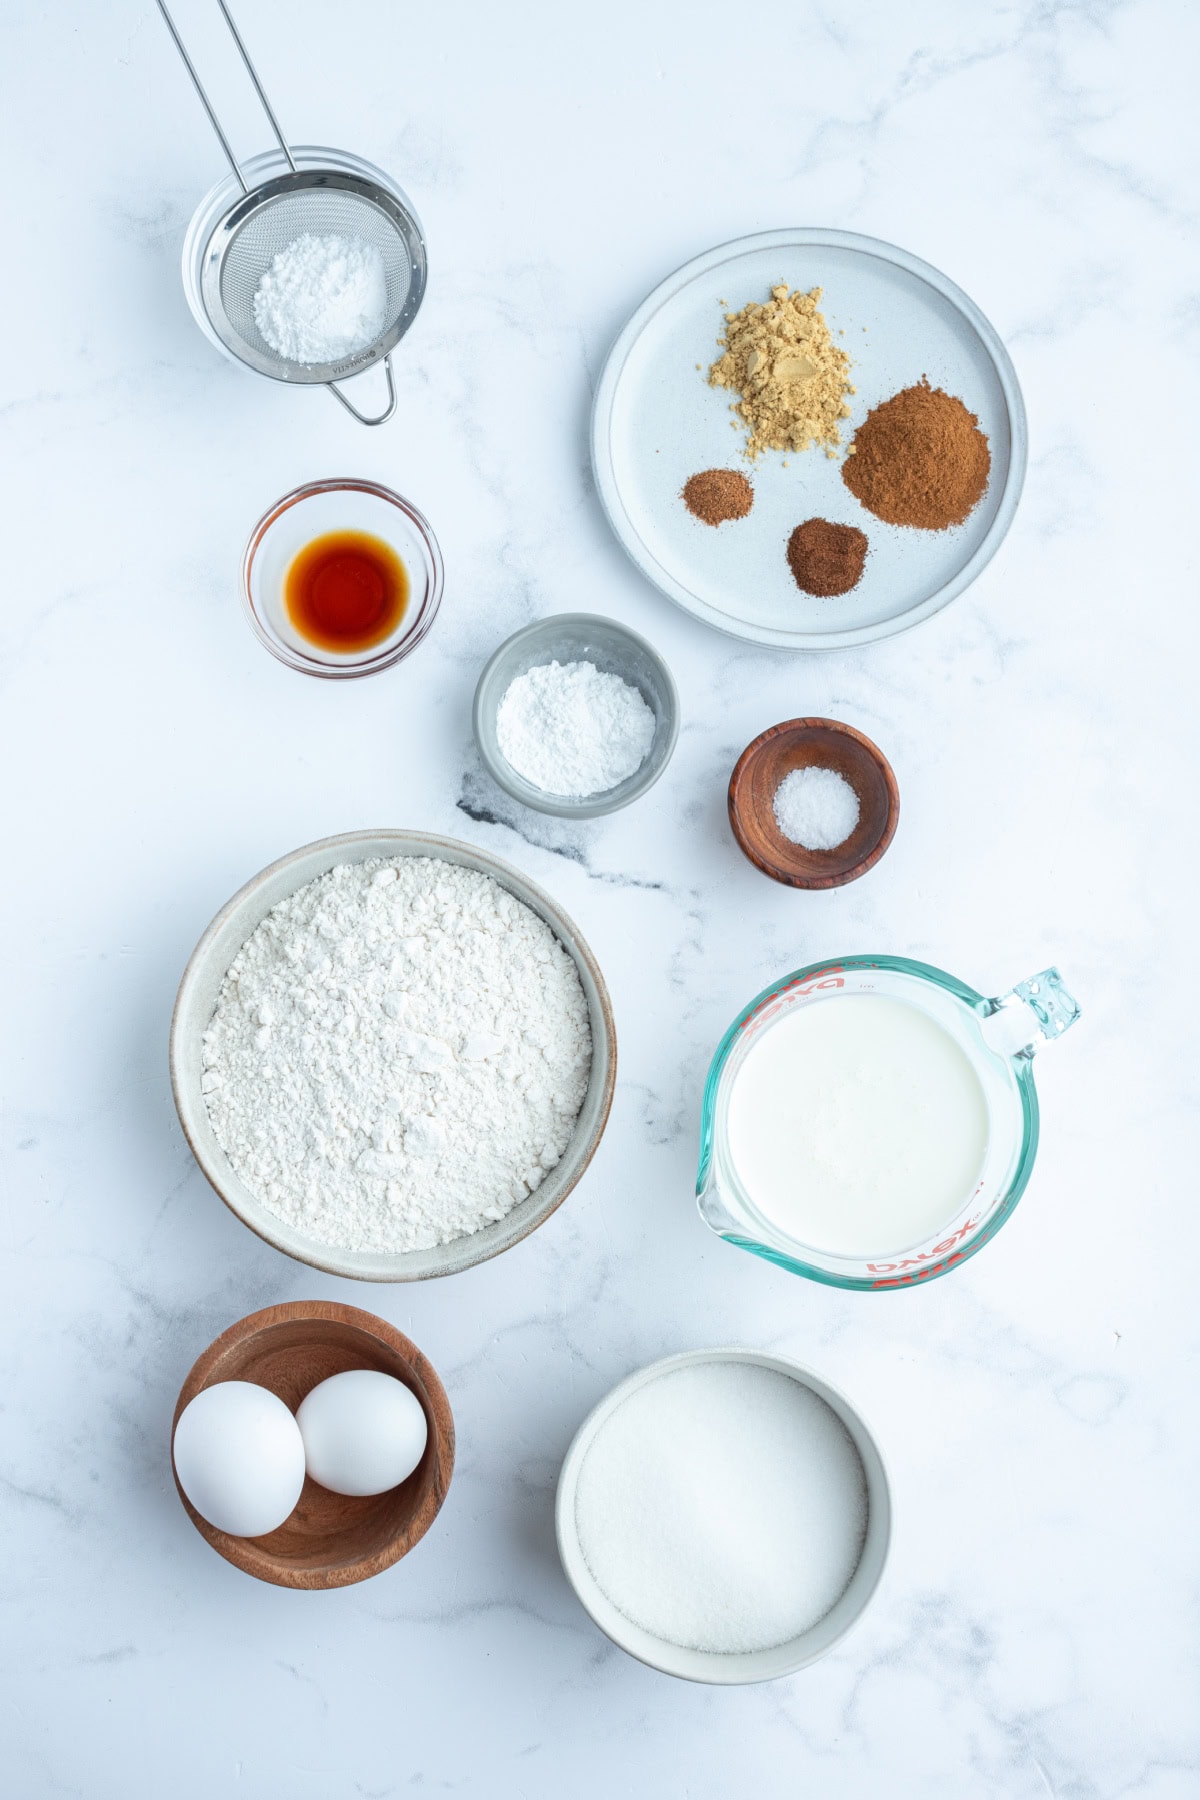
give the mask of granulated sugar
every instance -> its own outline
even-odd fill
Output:
[[[339,865],[277,905],[252,933],[227,972],[204,1043],[202,1085],[214,1132],[244,1184],[272,1213],[325,1244],[352,1249],[403,1252],[447,1242],[503,1217],[556,1167],[572,1136],[591,1072],[591,1039],[587,1005],[575,963],[545,922],[488,875],[434,858],[401,857]]]
[[[809,1388],[780,1371],[732,1360],[684,1365],[636,1389],[601,1428],[581,1466],[576,1497],[576,1522],[582,1555],[599,1587],[622,1614],[659,1638],[679,1646],[727,1654],[772,1648],[808,1630],[827,1614],[844,1592],[861,1558],[867,1519],[866,1479],[856,1447],[834,1411]]]
[[[838,847],[850,836],[859,821],[860,805],[855,789],[835,770],[810,766],[793,770],[781,781],[774,795],[774,811],[777,824],[784,837],[810,850],[828,850]]]

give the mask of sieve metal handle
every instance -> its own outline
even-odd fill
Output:
[[[332,394],[358,422],[368,426],[380,425],[390,419],[396,408],[397,399],[390,351],[383,362],[387,382],[388,402],[386,409],[377,416],[369,417],[359,411],[340,390],[337,383],[331,381],[326,384]]]
[[[157,0],[158,7],[223,150],[244,193],[249,193],[250,189],[213,106],[164,0]],[[225,0],[216,0],[279,146],[292,171],[296,173],[296,163]]]

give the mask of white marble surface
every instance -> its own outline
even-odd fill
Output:
[[[1195,1675],[1193,992],[1184,940],[1194,906],[1196,172],[1192,115],[1198,15],[1180,0],[995,5],[617,0],[604,9],[239,0],[241,21],[292,136],[347,146],[393,170],[424,215],[432,265],[427,303],[398,360],[402,415],[378,434],[360,430],[323,395],[286,392],[223,363],[187,315],[176,264],[188,214],[223,165],[154,11],[142,1],[56,10],[17,2],[5,9],[3,124],[9,165],[0,440],[7,508],[0,709],[6,800],[3,1140],[3,1779],[14,1800],[407,1795],[984,1800],[1183,1800],[1200,1792]],[[623,1059],[612,1123],[586,1183],[534,1240],[450,1283],[368,1290],[315,1274],[265,1248],[220,1207],[191,1162],[168,1095],[164,1041],[175,984],[195,937],[227,894],[272,857],[321,834],[373,823],[430,827],[491,848],[546,884],[589,934],[613,988]],[[832,224],[889,238],[947,270],[990,314],[1014,354],[1031,414],[1032,467],[1012,537],[973,591],[920,631],[861,653],[804,661],[737,647],[683,616],[644,584],[611,541],[589,484],[584,430],[591,382],[620,322],[661,275],[713,242],[786,223]],[[978,1260],[923,1292],[867,1298],[817,1289],[721,1244],[701,1227],[691,1197],[700,1084],[714,1041],[745,997],[797,962],[860,948],[916,954],[992,992],[1056,959],[1087,1015],[1039,1069],[1045,1132],[1035,1179],[1013,1221]],[[662,1352],[725,1340],[768,1346],[814,1364],[859,1402],[884,1439],[898,1502],[894,1556],[874,1609],[836,1655],[791,1682],[727,1693],[674,1684],[621,1655],[592,1629],[561,1577],[552,1539],[552,1483],[574,1426],[615,1379]],[[458,1472],[440,1523],[406,1562],[364,1587],[311,1597],[256,1585],[216,1558],[189,1525],[170,1482],[167,1427],[181,1376],[216,1331],[256,1306],[305,1295],[372,1305],[416,1338],[446,1379],[460,1427]],[[468,702],[481,660],[504,633],[551,609],[605,610],[647,632],[676,669],[686,722],[668,777],[636,808],[582,830],[489,812],[471,745]],[[436,524],[449,571],[441,621],[412,662],[369,683],[317,684],[271,662],[240,618],[235,582],[244,535],[265,504],[303,478],[361,471],[409,493]],[[905,807],[896,845],[869,879],[824,897],[777,890],[741,860],[724,823],[723,788],[735,754],[763,725],[799,713],[835,713],[874,734],[895,762]],[[180,4],[223,97],[239,92],[202,0]],[[264,141],[241,97],[232,104],[241,149]]]

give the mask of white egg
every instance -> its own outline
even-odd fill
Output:
[[[179,1483],[195,1510],[210,1524],[230,1535],[253,1538],[269,1533],[285,1521],[298,1503],[305,1476],[305,1447],[295,1418],[285,1403],[267,1389],[249,1382],[229,1381],[211,1385],[197,1394],[183,1411],[174,1432],[173,1455]]]
[[[333,1376],[316,1386],[301,1403],[296,1418],[303,1442],[308,1474],[321,1486],[349,1497],[380,1494],[400,1484],[415,1470],[425,1451],[428,1431],[424,1410],[414,1394],[401,1382],[382,1372],[357,1368]]]

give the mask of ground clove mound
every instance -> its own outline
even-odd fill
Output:
[[[841,472],[844,483],[866,509],[888,524],[941,531],[964,522],[983,495],[990,475],[990,450],[978,420],[959,399],[931,386],[925,378],[918,384],[900,391],[873,409],[857,431]]]
[[[823,446],[831,457],[841,441],[839,420],[850,416],[846,396],[855,392],[849,382],[850,357],[833,343],[826,320],[819,309],[822,289],[790,292],[785,282],[774,287],[767,303],[750,302],[739,312],[725,315],[724,354],[709,368],[709,385],[736,391],[742,397],[730,406],[749,431],[744,453],[753,460],[765,449],[803,451],[811,445]]]
[[[796,527],[789,537],[787,549],[788,564],[799,588],[812,595],[826,597],[844,594],[856,586],[862,574],[868,546],[867,535],[857,528],[813,517]]]
[[[689,511],[710,527],[747,516],[753,504],[753,488],[745,476],[736,470],[710,469],[691,476],[682,488],[682,497]]]

